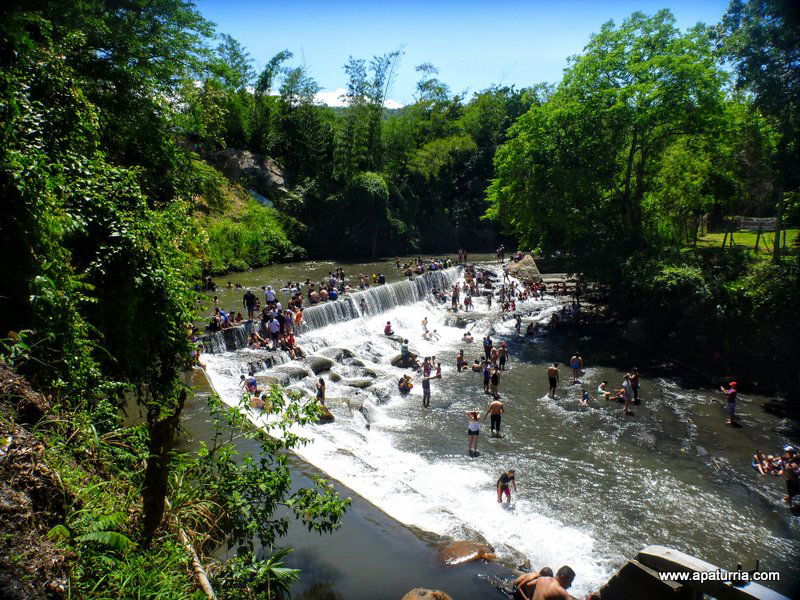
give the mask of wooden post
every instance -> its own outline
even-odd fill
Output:
[[[726,226],[722,244],[722,249],[726,248],[727,240],[730,226],[730,222],[726,222]]]
[[[783,188],[779,183],[777,191],[777,212],[776,216],[775,239],[773,255],[773,262],[777,263],[780,261],[781,253],[781,243],[780,245],[781,237],[782,223],[783,201]]]
[[[760,223],[758,229],[757,234],[757,238],[754,246],[754,250],[757,254],[758,252],[758,248],[761,237],[762,231],[762,226]]]

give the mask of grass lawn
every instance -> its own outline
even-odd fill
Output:
[[[736,246],[747,247],[753,251],[758,232],[746,230],[739,230],[733,233],[733,241]],[[698,238],[698,245],[703,246],[712,246],[721,247],[724,236],[724,232],[712,232]],[[766,255],[771,254],[774,244],[774,232],[762,232],[758,250],[759,254]],[[800,231],[798,228],[785,229],[786,235],[786,243],[787,247],[792,247]]]

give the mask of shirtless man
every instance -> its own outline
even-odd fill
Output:
[[[559,375],[558,363],[553,363],[552,367],[548,367],[547,374],[548,379],[549,383],[549,390],[548,394],[550,398],[554,398],[555,396]]]
[[[491,420],[490,424],[492,437],[501,437],[500,432],[501,416],[504,412],[504,405],[502,401],[495,399],[489,403],[487,410],[484,416],[484,422],[487,416],[491,414]]]
[[[457,372],[461,372],[467,365],[463,350],[460,350],[458,356],[457,354],[456,360]]]
[[[548,567],[544,567],[537,572],[526,573],[518,577],[514,583],[514,600],[531,600],[534,594],[537,582],[540,577],[553,577],[553,570]]]
[[[573,356],[570,360],[570,366],[573,372],[573,383],[577,383],[584,365],[583,360],[577,350]]]
[[[562,566],[558,571],[555,577],[539,577],[536,582],[535,590],[533,595],[532,600],[554,600],[558,599],[571,600],[571,597],[567,591],[571,585],[575,577],[575,572],[568,566]]]

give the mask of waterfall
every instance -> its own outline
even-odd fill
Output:
[[[203,345],[203,352],[211,354],[217,354],[244,348],[248,346],[249,333],[253,327],[258,321],[253,322],[246,322],[242,325],[218,331],[208,332],[197,337]]]
[[[423,300],[434,287],[448,292],[460,274],[462,267],[453,267],[443,270],[427,272],[407,280],[369,288],[340,298],[339,300],[315,305],[306,308],[303,313],[304,329],[311,330],[327,326],[332,324],[365,316],[374,316],[397,306],[410,304]],[[365,304],[362,308],[362,298]]]
[[[448,292],[461,273],[462,267],[453,267],[443,270],[426,272],[407,280],[373,287],[343,296],[336,300],[313,305],[305,309],[303,313],[304,331],[316,329],[335,323],[379,314],[397,306],[411,304],[425,299],[434,287]],[[204,352],[210,354],[218,354],[248,347],[249,332],[258,321],[227,329],[204,334],[198,337],[204,346]]]

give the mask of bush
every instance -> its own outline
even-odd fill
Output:
[[[240,271],[295,257],[302,254],[302,249],[292,243],[285,233],[283,222],[285,218],[275,209],[261,206],[255,201],[249,201],[243,213],[231,216],[204,219],[199,226],[204,229],[208,240],[204,246],[202,259],[204,270],[212,274],[218,274],[230,271]]]

